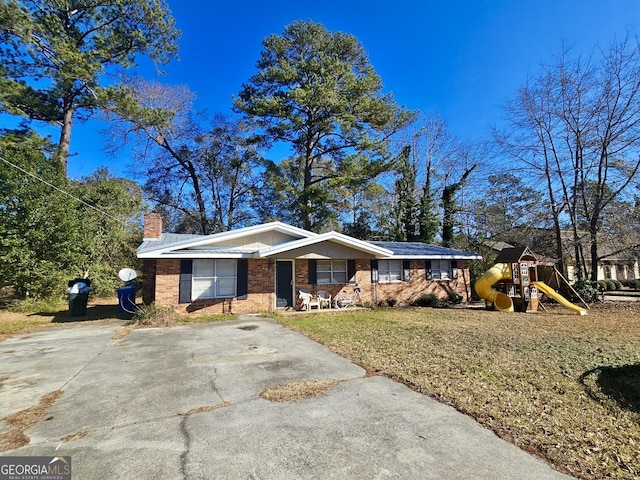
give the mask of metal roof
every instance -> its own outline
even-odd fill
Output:
[[[171,245],[178,243],[195,239],[202,237],[202,235],[194,234],[184,234],[166,233],[162,233],[160,239],[146,239],[141,243],[137,249],[137,251],[144,251],[148,249],[153,249]]]
[[[163,233],[159,239],[145,239],[137,250],[138,258],[179,258],[189,256],[196,258],[225,258],[255,256],[259,258],[306,246],[314,245],[326,241],[338,243],[365,252],[378,258],[427,259],[482,259],[480,255],[470,252],[417,242],[401,242],[365,241],[335,232],[328,232],[324,234],[317,234],[276,222],[249,227],[233,231],[210,235]],[[293,237],[291,241],[256,250],[252,248],[232,247],[225,247],[207,244],[225,238],[241,237],[247,235],[272,230],[277,230],[289,234]]]
[[[417,242],[400,242],[378,241],[371,241],[370,243],[392,251],[394,257],[407,258],[422,258],[445,259],[482,259],[480,255],[470,252]]]

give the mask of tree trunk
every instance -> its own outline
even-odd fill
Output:
[[[457,212],[457,208],[455,204],[455,196],[457,192],[464,184],[467,178],[478,165],[476,164],[466,169],[458,182],[444,187],[442,195],[442,202],[444,211],[443,216],[442,245],[445,247],[451,247],[454,239],[454,227],[455,213]]]
[[[311,196],[309,191],[312,181],[312,172],[313,168],[312,161],[312,148],[308,145],[305,157],[304,181],[301,202],[303,209],[303,228],[306,230],[311,231],[313,224],[312,214],[313,208],[311,201]]]
[[[72,105],[65,105],[62,126],[59,141],[57,152],[58,161],[59,161],[66,177],[67,174],[67,168],[70,146],[71,134],[73,119],[74,109]]]

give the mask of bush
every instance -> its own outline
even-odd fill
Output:
[[[606,291],[607,289],[607,282],[604,280],[598,280],[597,282],[599,290]]]
[[[397,299],[390,297],[385,299],[378,302],[377,306],[382,308],[393,307],[397,304]]]
[[[615,290],[620,290],[622,288],[622,284],[621,282],[617,280],[613,280],[613,282],[615,286]]]
[[[607,280],[605,281],[606,285],[606,290],[609,291],[615,291],[616,289],[616,284],[611,280]]]
[[[419,296],[413,303],[415,306],[424,307],[442,307],[442,302],[436,295],[432,293],[426,293]]]
[[[594,282],[587,280],[582,280],[575,283],[573,287],[583,300],[588,303],[595,303],[598,299],[598,290],[599,282]]]
[[[448,301],[450,304],[457,305],[461,303],[463,299],[462,295],[461,295],[457,292],[453,291],[449,291],[448,294]]]
[[[158,327],[163,326],[170,326],[178,323],[180,317],[178,313],[170,307],[160,306],[153,304],[137,307],[130,324],[141,326],[154,326]]]

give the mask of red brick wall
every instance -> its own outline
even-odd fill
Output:
[[[272,311],[275,307],[275,261],[263,259],[248,259],[248,292],[246,300],[230,299],[219,299],[197,300],[188,304],[178,303],[180,268],[180,260],[175,260],[157,260],[155,264],[155,302],[160,305],[169,306],[182,313],[216,314],[221,313],[253,313]],[[363,301],[374,305],[393,297],[398,305],[409,305],[423,293],[433,293],[442,298],[447,298],[448,291],[453,290],[463,296],[463,301],[470,301],[470,291],[468,261],[458,261],[458,279],[447,281],[427,281],[424,265],[424,261],[410,261],[411,282],[377,283],[372,285],[369,259],[356,260],[356,282],[361,286]],[[298,259],[294,264],[295,300],[299,289],[305,288],[315,295],[318,290],[325,290],[333,297],[345,288],[349,294],[353,294],[353,285],[309,285],[309,264],[308,260]]]
[[[372,284],[371,280],[370,259],[358,259],[356,263],[356,283],[361,287],[361,295],[364,302],[374,305],[393,297],[398,305],[409,305],[421,295],[427,293],[433,293],[440,298],[447,299],[450,290],[456,292],[463,297],[463,301],[470,301],[471,292],[468,261],[458,260],[458,278],[454,280],[442,281],[427,281],[424,260],[410,261],[411,282],[380,283]],[[296,297],[298,289],[306,288],[314,295],[320,290],[325,290],[334,297],[342,290],[346,290],[349,295],[353,295],[353,284],[339,285],[312,285],[308,283],[308,260],[296,260],[295,265]]]
[[[146,239],[156,238],[160,238],[162,231],[162,220],[161,216],[157,213],[144,213],[144,230],[143,237]]]
[[[150,304],[155,302],[156,278],[156,260],[152,259],[144,259],[142,265],[142,299],[145,304]]]
[[[449,292],[455,292],[462,296],[464,302],[470,301],[471,290],[470,286],[468,262],[458,260],[458,278],[453,280],[427,280],[424,261],[410,261],[410,268],[411,282],[404,281],[389,283],[377,283],[375,287],[375,292],[378,302],[383,302],[389,299],[393,299],[398,305],[409,305],[423,294],[432,293],[439,298],[447,299]]]

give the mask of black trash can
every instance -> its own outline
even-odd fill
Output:
[[[89,292],[85,293],[69,294],[69,309],[71,317],[80,317],[86,315]]]
[[[138,286],[136,285],[129,285],[115,289],[117,290],[119,311],[119,312],[124,314],[128,313],[130,314],[135,312],[136,305],[135,301],[136,293]]]
[[[90,286],[92,282],[88,279],[77,278],[79,279],[69,280],[68,284],[69,302],[69,309],[71,317],[78,317],[86,315],[88,298],[89,294],[92,289]]]

